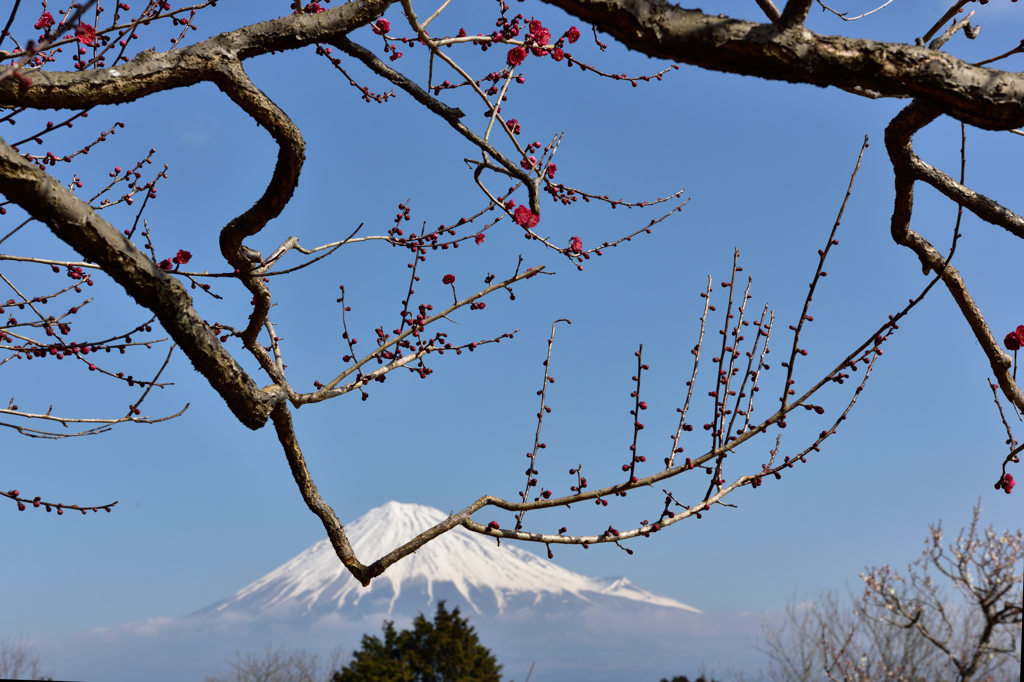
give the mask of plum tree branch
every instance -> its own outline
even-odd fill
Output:
[[[241,61],[273,52],[297,49],[345,34],[369,23],[384,12],[395,0],[355,0],[319,14],[294,14],[224,33],[190,46],[158,54],[152,49],[141,52],[128,63],[101,69],[71,72],[52,72],[39,69],[24,70],[34,80],[31,88],[23,89],[13,80],[0,81],[0,105],[28,107],[34,109],[78,109],[103,104],[119,104],[134,101],[155,93],[216,79],[223,61]]]
[[[235,103],[269,131],[279,146],[278,158],[271,181],[263,194],[252,207],[229,222],[220,232],[220,245],[222,256],[240,273],[249,271],[253,265],[253,252],[242,244],[243,239],[256,234],[271,220],[279,215],[291,198],[297,185],[305,156],[305,145],[300,132],[284,112],[253,84],[238,61],[226,60],[219,64],[218,75],[213,80]],[[264,268],[260,267],[240,279],[253,295],[254,308],[247,327],[241,334],[242,341],[273,377],[272,363],[256,339],[270,309],[271,299],[269,290],[261,277]],[[261,264],[262,258],[256,258],[256,263]]]
[[[1012,359],[1000,347],[958,271],[924,237],[910,228],[913,206],[915,181],[922,180],[927,181],[955,201],[967,207],[984,220],[1000,225],[1017,236],[1024,237],[1019,217],[983,196],[972,192],[920,160],[913,151],[912,140],[914,134],[940,116],[938,106],[916,99],[896,116],[886,129],[885,142],[895,173],[895,204],[891,221],[891,234],[895,243],[908,247],[918,256],[925,272],[933,271],[940,276],[972,330],[988,359],[992,370],[1004,394],[1019,409],[1024,410],[1024,394],[1011,375]]]
[[[33,86],[25,90],[12,80],[0,82],[0,103],[40,109],[83,108],[95,105],[130,102],[156,92],[206,81],[215,82],[232,100],[270,131],[281,149],[270,185],[254,206],[230,222],[221,232],[221,252],[239,272],[252,270],[252,251],[243,246],[241,240],[256,233],[283,210],[296,187],[304,156],[304,144],[297,128],[245,75],[241,60],[277,50],[294,49],[367,24],[391,4],[390,0],[358,0],[320,14],[293,15],[219,35],[188,48],[159,54],[146,50],[126,65],[84,72],[49,72],[32,69]],[[251,429],[264,425],[273,406],[283,399],[283,390],[272,386],[262,392],[204,324],[180,282],[165,273],[85,203],[0,140],[0,191],[36,218],[87,259],[101,266],[139,303],[153,311],[173,339],[229,405],[236,417]],[[255,307],[242,339],[270,376],[282,380],[273,361],[255,340],[270,307],[269,293],[258,275],[242,278],[254,296]]]
[[[791,82],[851,89],[857,88],[888,97],[917,97],[930,101],[943,113],[982,129],[1001,130],[1020,127],[1024,120],[1024,75],[976,67],[945,53],[918,46],[836,36],[821,36],[807,29],[782,31],[777,25],[755,23],[683,9],[664,0],[542,0],[586,21],[616,38],[627,47],[653,57],[694,65],[705,69]]]
[[[162,270],[123,234],[98,215],[92,208],[54,178],[26,160],[0,138],[0,192],[37,219],[46,224],[56,236],[76,250],[83,257],[97,264],[137,302],[153,312],[169,334],[190,359],[193,365],[222,397],[239,420],[250,429],[260,428],[267,420],[274,405],[280,400],[275,391],[261,391],[244,370],[223,346],[192,305],[192,299],[178,280]]]
[[[533,178],[490,144],[462,123],[460,119],[465,115],[461,110],[449,107],[433,97],[429,93],[403,74],[391,68],[369,50],[343,36],[339,36],[327,42],[363,62],[368,68],[407,92],[417,101],[446,121],[449,125],[477,147],[497,160],[510,176],[521,181],[528,188],[531,206],[535,212],[539,213],[539,192],[540,178]]]
[[[770,0],[755,0],[758,5],[769,19],[773,23],[777,23],[781,18],[781,13],[775,4]]]

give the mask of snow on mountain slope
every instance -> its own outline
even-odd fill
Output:
[[[364,589],[342,566],[328,540],[322,540],[277,569],[220,602],[196,612],[195,616],[237,613],[297,612],[320,615],[359,606],[365,599],[391,615],[402,597],[417,597],[416,602],[432,603],[435,599],[459,595],[477,613],[500,614],[511,608],[549,603],[586,605],[598,601],[623,599],[644,604],[699,613],[698,609],[642,589],[625,578],[599,579],[572,572],[508,543],[498,547],[493,540],[459,528],[449,531],[395,564]],[[345,527],[357,555],[370,562],[447,518],[442,511],[426,506],[388,502]]]

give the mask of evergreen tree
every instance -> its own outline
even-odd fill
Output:
[[[421,613],[414,621],[412,630],[396,631],[392,622],[386,620],[383,627],[383,641],[375,636],[363,635],[361,650],[354,652],[352,661],[341,670],[334,673],[333,682],[501,682],[501,666],[488,649],[481,645],[473,627],[469,626],[468,619],[461,618],[457,607],[449,613],[442,600],[438,604],[434,622],[429,622]]]

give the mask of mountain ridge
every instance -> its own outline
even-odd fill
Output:
[[[322,616],[335,612],[352,610],[394,613],[403,597],[432,604],[438,592],[459,596],[476,614],[501,615],[510,609],[535,607],[545,603],[579,608],[600,601],[623,599],[654,606],[700,613],[699,609],[643,589],[625,578],[596,578],[573,572],[508,543],[500,547],[487,538],[457,527],[437,538],[395,564],[364,588],[345,570],[327,539],[321,540],[292,559],[228,597],[191,614],[195,616],[234,613]],[[371,510],[345,528],[357,556],[379,557],[448,517],[433,507],[392,501]]]
[[[596,578],[575,573],[505,541],[499,548],[494,540],[456,527],[396,563],[364,589],[344,568],[327,540],[321,541],[224,599],[183,617],[161,617],[93,630],[61,642],[56,648],[77,679],[101,679],[113,682],[135,682],[139,669],[118,663],[133,659],[145,668],[148,682],[174,682],[201,678],[223,668],[231,652],[256,652],[263,647],[301,649],[325,655],[337,647],[352,652],[366,634],[379,635],[382,621],[392,621],[398,629],[410,628],[418,612],[432,619],[438,600],[460,610],[513,679],[520,680],[531,671],[534,682],[586,679],[596,682],[657,679],[708,664],[763,665],[751,652],[748,640],[760,633],[759,615],[708,613],[641,588],[625,578]],[[437,509],[393,502],[374,509],[345,527],[356,553],[374,559],[448,517]]]

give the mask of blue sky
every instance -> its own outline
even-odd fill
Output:
[[[351,395],[294,412],[299,438],[322,495],[346,522],[391,499],[458,511],[482,494],[516,497],[533,434],[547,338],[553,319],[569,317],[556,338],[542,457],[537,464],[544,486],[568,493],[570,468],[582,463],[592,486],[618,480],[631,442],[633,352],[644,343],[646,426],[639,443],[649,474],[666,453],[685,394],[706,278],[728,279],[734,247],[754,281],[752,306],[770,303],[782,330],[794,322],[866,134],[871,140],[807,327],[797,386],[809,386],[926,285],[914,255],[891,242],[892,175],[881,135],[903,101],[861,99],[843,92],[708,72],[685,66],[638,88],[531,57],[502,114],[522,122],[524,143],[567,133],[556,159],[559,181],[586,191],[639,201],[686,189],[687,206],[653,231],[576,269],[557,254],[528,243],[504,220],[481,245],[428,254],[414,300],[438,305],[450,296],[440,277],[453,272],[462,296],[489,274],[511,275],[519,255],[558,273],[516,285],[516,301],[494,294],[484,311],[460,311],[443,330],[462,343],[518,329],[515,340],[433,360],[428,380],[397,371],[364,402]],[[631,545],[632,557],[614,547],[555,548],[555,561],[575,571],[600,576],[626,575],[642,586],[713,613],[775,611],[792,596],[856,586],[864,565],[904,565],[919,555],[928,525],[941,519],[953,535],[981,497],[984,524],[1016,529],[1022,516],[1021,491],[1009,496],[993,490],[1006,440],[987,382],[988,364],[948,293],[938,288],[901,324],[850,417],[824,449],[777,481],[731,495],[732,504]],[[191,405],[181,418],[153,426],[123,425],[104,435],[59,441],[28,440],[6,429],[0,447],[0,488],[88,505],[120,500],[113,513],[84,516],[0,509],[0,535],[10,558],[0,570],[5,617],[0,634],[47,639],[155,616],[182,616],[232,593],[324,537],[323,528],[302,503],[272,430],[245,430],[178,353],[164,375],[175,384],[147,398],[145,413],[157,417]],[[249,76],[300,126],[308,156],[298,191],[283,215],[247,243],[266,254],[292,234],[307,248],[342,238],[363,222],[363,234],[385,234],[401,202],[412,206],[410,229],[453,223],[487,205],[462,158],[479,156],[467,142],[403,93],[385,104],[367,104],[312,48],[246,61]],[[154,147],[154,167],[170,167],[146,213],[159,255],[191,250],[190,270],[224,271],[216,246],[219,227],[258,198],[270,177],[277,151],[268,135],[210,84],[159,94],[127,106],[101,108],[48,144],[59,153],[121,120],[126,127],[73,167],[90,189],[102,187],[114,165],[130,166]],[[372,242],[353,245],[312,267],[273,282],[275,320],[293,384],[308,391],[343,368],[338,285],[346,286],[350,329],[367,344],[376,326],[394,327],[408,277],[406,253]],[[78,367],[49,361],[5,363],[1,396],[31,411],[95,417],[119,415],[139,394]],[[1024,321],[1014,288],[1021,246],[1005,232],[965,214],[955,261],[994,331],[1000,336]],[[614,211],[603,205],[557,206],[547,199],[538,232],[560,245],[579,234],[585,248],[626,234],[663,215],[662,207]],[[1020,137],[968,128],[967,184],[1019,211]],[[941,2],[899,0],[853,25],[813,10],[809,23],[814,30],[910,43],[942,14]],[[663,495],[653,490],[596,510],[592,505],[527,515],[535,530],[593,532],[658,516]],[[954,38],[948,51],[972,61],[1004,52],[1019,42],[1020,8],[998,0],[979,9],[980,39]],[[75,332],[92,337],[138,325],[148,316],[101,274]],[[224,3],[200,14],[195,39],[287,12],[287,1]],[[916,137],[914,147],[925,160],[953,175],[959,170],[960,125],[943,117]],[[918,185],[913,226],[939,246],[949,243],[957,207]],[[607,71],[651,75],[667,66],[615,45],[602,54],[585,32],[573,55]],[[846,405],[850,383],[827,392],[825,417],[795,416],[782,441],[782,455],[799,450]],[[492,5],[455,1],[432,33],[490,32]],[[229,280],[212,281],[223,301],[196,297],[204,318],[239,325],[249,296]],[[71,252],[35,223],[4,242],[3,253],[73,259]],[[165,345],[113,359],[112,369],[142,377],[161,363]],[[505,51],[465,47],[451,53],[477,75],[501,68]],[[65,284],[63,277],[7,262],[1,272],[33,291]],[[757,470],[774,443],[774,432],[729,459],[733,476]],[[513,3],[513,10],[536,15],[557,35],[578,21],[540,3]],[[425,50],[408,48],[397,66],[421,82],[426,78]],[[694,500],[707,484],[702,474],[669,482],[669,490]],[[9,142],[61,113],[45,113],[1,130]],[[448,92],[478,132],[485,124],[480,104]],[[752,1],[704,9],[761,21]],[[390,87],[348,59],[351,75],[376,92]],[[707,448],[699,428],[683,441],[687,454]],[[380,55],[380,39],[366,28],[354,36]],[[135,214],[117,208],[106,217],[120,228]],[[784,376],[772,368],[765,391],[776,395]],[[789,338],[776,335],[772,360],[780,363]],[[148,36],[162,50],[169,30],[154,28]],[[475,518],[509,523],[512,514],[487,512]],[[0,221],[4,234],[19,220],[13,208]],[[385,16],[401,27],[397,4]],[[31,31],[27,8],[19,36]],[[712,409],[697,398],[696,414]],[[293,251],[282,265],[302,262]]]

